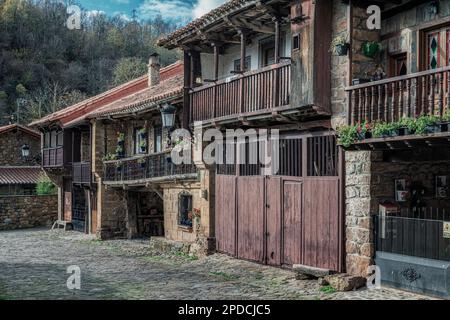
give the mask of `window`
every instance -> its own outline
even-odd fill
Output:
[[[450,65],[450,26],[445,27],[429,31],[425,33],[424,42],[424,52],[425,56],[423,60],[424,70],[431,70]]]
[[[50,146],[50,133],[48,130],[46,133],[45,131],[44,138],[44,148],[49,148]]]
[[[296,34],[298,35],[294,35],[293,38],[292,46],[292,50],[299,50],[300,48],[300,35]]]
[[[61,131],[57,133],[57,146],[59,147],[63,146],[63,132]]]
[[[403,54],[395,55],[390,57],[390,69],[389,76],[392,77],[407,75],[408,71],[407,62],[407,54],[405,53],[401,53]]]
[[[179,225],[182,227],[192,228],[193,226],[193,222],[192,201],[192,195],[191,195],[187,193],[182,193],[179,197]]]
[[[155,127],[154,130],[154,151],[155,153],[159,153],[162,152],[162,127]]]
[[[138,155],[141,154],[146,154],[147,152],[147,144],[145,131],[146,130],[142,127],[138,128],[134,128],[134,153]]]
[[[249,71],[251,68],[251,56],[247,56],[245,59],[245,71]],[[234,71],[239,71],[241,70],[241,66],[240,59],[238,59],[234,61]]]
[[[56,148],[57,144],[57,133],[54,129],[52,132],[51,130],[50,137],[50,147],[52,148]]]

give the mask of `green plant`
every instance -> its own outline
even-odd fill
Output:
[[[145,164],[146,163],[146,159],[144,158],[139,158],[137,161],[138,164]]]
[[[328,286],[321,287],[320,290],[322,293],[331,294],[336,292],[336,291],[332,286],[328,285]]]
[[[372,134],[374,138],[378,138],[393,135],[396,131],[396,130],[400,128],[400,124],[395,122],[393,123],[379,122],[373,125]]]
[[[117,146],[116,151],[116,155],[119,155],[123,153],[124,152],[124,148],[121,146]]]
[[[447,109],[443,116],[443,120],[446,121],[450,121],[450,109]]]
[[[407,128],[410,134],[414,134],[417,130],[417,123],[415,119],[411,118],[402,118],[399,122],[399,127],[402,127]]]
[[[339,140],[339,143],[345,148],[347,148],[351,146],[358,139],[358,135],[357,126],[344,126],[338,129]]]
[[[140,140],[139,147],[144,148],[148,147],[147,146],[147,144],[146,140],[142,140],[141,142]]]
[[[362,50],[364,55],[371,58],[375,56],[380,50],[381,48],[381,44],[377,42],[373,41],[367,41],[362,44]]]
[[[118,132],[117,135],[117,140],[118,142],[122,142],[125,141],[125,134],[120,132]]]
[[[334,54],[335,55],[341,55],[344,53],[341,51],[343,47],[347,49],[348,49],[348,44],[346,38],[343,36],[338,36],[332,40],[330,48],[330,52]]]
[[[48,195],[52,195],[56,193],[56,188],[55,186],[48,177],[44,174],[42,174],[39,178],[38,182],[36,186],[36,191],[37,195],[41,196]]]
[[[430,127],[432,127],[437,125],[440,120],[440,118],[436,116],[432,115],[423,115],[416,119],[416,124],[417,126],[416,133],[422,135],[428,133],[429,126]]]
[[[115,154],[110,153],[106,154],[106,155],[102,157],[102,161],[110,161],[117,160],[117,155]]]

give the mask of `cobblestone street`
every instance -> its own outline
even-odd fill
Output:
[[[161,256],[149,251],[148,241],[111,241],[101,242],[80,233],[35,229],[35,230],[0,232],[0,299],[236,299],[324,299],[427,299],[423,297],[391,289],[371,290],[362,290],[348,293],[322,292],[316,280],[296,281],[292,272],[236,260],[219,254],[203,259],[181,255]],[[66,268],[74,264],[81,268],[82,276],[81,290],[69,291],[66,286],[67,277]]]

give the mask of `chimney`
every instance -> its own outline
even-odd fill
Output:
[[[148,87],[152,87],[159,84],[160,82],[160,63],[159,56],[157,53],[153,53],[150,57],[149,61],[148,70]]]

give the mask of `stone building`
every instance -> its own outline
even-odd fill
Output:
[[[37,195],[36,190],[38,182],[44,174],[40,168],[39,164],[40,158],[40,136],[38,132],[34,131],[27,127],[16,124],[12,124],[4,127],[0,127],[0,230],[9,230],[51,225],[57,219],[57,198],[55,194],[45,195]]]

